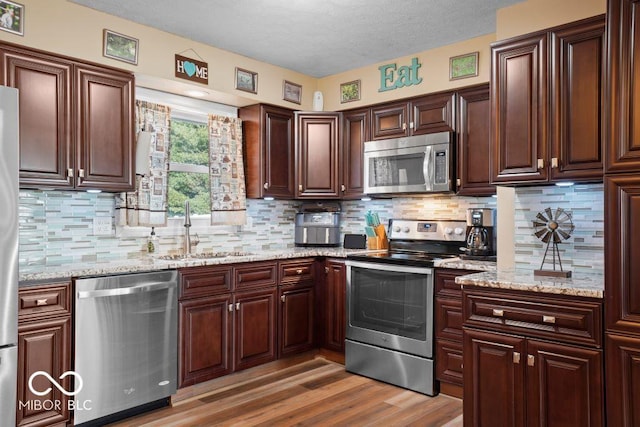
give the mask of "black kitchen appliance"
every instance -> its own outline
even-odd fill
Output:
[[[295,246],[340,246],[340,214],[341,208],[339,202],[317,202],[315,203],[304,203],[296,214],[295,225],[295,236],[294,240]]]
[[[465,221],[444,221],[391,219],[388,226],[389,251],[347,255],[347,318],[345,348],[345,366],[347,371],[377,379],[429,395],[438,394],[435,382],[434,317],[434,285],[433,268],[436,260],[458,256],[465,240]]]
[[[496,253],[495,210],[491,209],[477,208],[470,208],[467,210],[466,231],[466,242],[465,253],[460,257],[464,259],[481,260],[496,261]]]

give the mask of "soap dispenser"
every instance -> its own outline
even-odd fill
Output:
[[[149,253],[154,253],[157,251],[158,247],[158,237],[157,237],[155,232],[154,227],[152,227],[151,232],[148,238],[147,243],[147,248]]]

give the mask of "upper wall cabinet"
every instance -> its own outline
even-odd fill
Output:
[[[364,193],[364,142],[370,140],[370,109],[363,109],[347,111],[343,112],[343,150],[342,173],[341,195],[343,199],[354,199],[362,197]]]
[[[341,197],[342,148],[340,132],[341,113],[309,112],[296,112],[296,163],[297,185],[296,198],[304,199],[308,198],[315,199],[321,198],[328,199],[336,199]]]
[[[412,99],[412,100],[379,105],[371,108],[372,128],[371,139],[375,140],[382,139],[403,137],[437,132],[454,130],[454,108],[455,92],[443,92]]]
[[[492,44],[491,102],[492,122],[492,182],[496,184],[541,183],[567,180],[576,181],[602,181],[603,102],[604,86],[605,19],[603,15],[532,34]]]
[[[20,89],[20,185],[25,188],[96,189],[118,192],[132,189],[134,184],[133,157],[134,76],[130,73],[106,67],[91,65],[14,45],[0,44],[0,84]]]
[[[295,198],[294,177],[294,111],[289,109],[268,105],[253,105],[246,107],[240,108],[238,113],[243,122],[243,128],[245,143],[245,149],[247,197],[252,198],[272,197],[282,199],[291,199]]]
[[[609,51],[608,56],[609,112],[608,134],[609,141],[605,152],[606,168],[606,173],[621,172],[635,172],[640,170],[640,109],[640,61],[638,40],[640,36],[640,2],[628,0],[610,0],[608,4],[607,22]]]

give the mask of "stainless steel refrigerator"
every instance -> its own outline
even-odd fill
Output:
[[[17,313],[18,297],[17,293],[18,281],[18,164],[19,160],[18,147],[18,90],[0,85],[0,415],[0,427],[15,427],[17,382]]]

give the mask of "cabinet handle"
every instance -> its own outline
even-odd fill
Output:
[[[297,269],[296,272],[299,276],[300,275],[303,273],[303,270],[301,269]]]
[[[552,158],[551,159],[551,168],[558,168],[559,163],[558,162],[558,158],[554,157]]]
[[[462,179],[458,178],[456,180],[456,186],[459,187],[461,186],[461,180]]]
[[[283,303],[285,302],[286,298],[286,296],[284,295],[282,295],[281,298],[280,298]]]
[[[547,316],[543,315],[542,322],[543,320],[543,323],[555,324],[556,323],[556,319],[555,316]]]
[[[233,312],[233,304],[229,304],[228,306],[228,310],[229,312]]]
[[[266,181],[263,186],[263,187],[266,191],[269,187],[269,185]]]
[[[341,191],[344,192],[346,191],[346,187],[343,183],[341,186]]]
[[[67,182],[71,182],[71,180],[74,176],[74,169],[72,168],[68,168],[67,173]]]
[[[408,129],[407,128],[407,124],[405,123],[403,123],[402,128],[404,130]]]
[[[409,128],[412,129],[414,129],[414,122],[410,122]]]
[[[303,191],[303,187],[301,183],[298,187],[299,191],[302,192]]]
[[[537,159],[537,165],[538,169],[543,169],[544,167],[544,159]]]
[[[325,274],[328,274],[330,271],[329,267],[326,267],[324,268]]]
[[[492,312],[493,316],[498,317],[503,317],[504,315],[504,311],[500,309],[493,309]]]
[[[533,367],[535,364],[535,357],[532,355],[528,355],[527,358],[527,365],[531,367]]]
[[[240,302],[237,302],[236,305],[236,310],[240,310]]]
[[[79,169],[78,172],[78,177],[81,178],[85,178],[85,173],[84,169]]]
[[[37,299],[36,302],[36,306],[46,306],[48,303],[46,298],[44,299]]]
[[[520,363],[520,359],[521,357],[519,352],[514,352],[513,355],[513,362],[514,364],[518,364]]]

